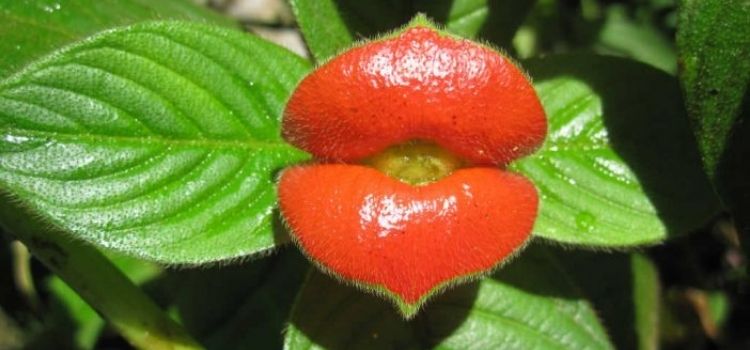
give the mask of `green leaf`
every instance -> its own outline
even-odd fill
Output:
[[[158,1],[140,0],[6,0],[0,2],[0,53],[0,77],[4,77],[56,49],[103,30],[135,23],[146,20],[163,19],[180,19],[230,25],[230,21],[188,0],[162,0]]]
[[[676,69],[676,54],[672,42],[656,28],[650,24],[638,22],[628,16],[628,9],[622,5],[608,6],[606,17],[602,26],[597,33],[598,38],[594,44],[598,52],[607,52],[626,56],[652,65],[674,75]]]
[[[357,39],[377,37],[406,24],[420,11],[444,26],[447,31],[469,38],[482,38],[506,48],[510,47],[511,39],[527,14],[533,6],[534,1],[525,1],[503,0],[498,1],[478,0],[421,0],[401,1],[397,0],[381,1],[337,0],[290,0],[291,5],[309,48],[316,60],[322,62],[350,47]]]
[[[300,286],[309,268],[307,261],[296,248],[290,246],[279,251],[278,255],[238,265],[218,267],[171,271],[158,282],[159,288],[175,295],[169,297],[172,310],[188,331],[203,343],[209,349],[280,349],[283,342],[283,334],[291,308]]]
[[[718,329],[724,329],[725,325],[728,321],[731,314],[732,305],[727,292],[719,290],[720,291],[713,291],[707,292],[708,310],[711,321],[716,325]]]
[[[691,122],[701,153],[704,166],[726,204],[733,212],[743,231],[750,233],[750,166],[747,161],[750,153],[750,70],[750,0],[683,0],[680,8],[677,38],[682,85]]]
[[[285,342],[285,349],[376,349],[391,348],[490,349],[523,348],[558,349],[608,349],[613,348],[593,309],[578,286],[546,247],[533,246],[494,276],[477,283],[456,288],[430,301],[413,321],[404,321],[389,303],[341,284],[317,272],[312,272],[305,284],[293,310]]]
[[[663,72],[643,64],[615,57],[584,55],[565,55],[533,60],[526,63],[548,116],[549,130],[545,144],[537,153],[512,164],[512,168],[523,173],[533,181],[540,193],[541,207],[534,230],[535,235],[557,241],[589,246],[627,246],[658,242],[670,236],[687,232],[704,224],[718,209],[717,201],[700,167],[700,162],[685,116],[677,83],[674,78]]]
[[[240,32],[184,22],[146,23],[97,35],[31,65],[0,83],[0,189],[35,211],[46,222],[98,246],[156,261],[195,264],[244,256],[272,248],[281,237],[276,237],[274,173],[281,167],[305,158],[305,154],[284,143],[279,136],[279,117],[288,94],[309,68],[308,63],[285,49]]]

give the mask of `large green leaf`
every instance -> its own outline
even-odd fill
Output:
[[[280,167],[305,158],[305,154],[284,143],[279,136],[279,116],[289,92],[309,67],[306,61],[280,47],[240,32],[185,22],[166,22],[136,25],[95,36],[33,64],[0,83],[0,189],[50,223],[96,245],[153,260],[171,263],[200,263],[248,255],[271,248],[280,237],[275,236],[274,208],[275,204],[274,174]]]
[[[742,226],[742,230],[750,233],[750,168],[748,161],[750,154],[750,47],[750,0],[683,0],[681,4],[677,40],[680,61],[680,74],[693,129],[699,144],[704,165],[722,197]]]
[[[161,19],[179,19],[210,22],[228,25],[228,20],[197,5],[192,0],[162,0],[158,1],[138,0],[0,0],[0,53],[0,77],[4,77],[24,66],[54,50],[102,30],[146,20]]]
[[[424,348],[457,349],[606,349],[613,348],[591,305],[576,282],[546,247],[534,246],[494,276],[477,283],[456,288],[428,303],[423,311],[413,321],[404,321],[389,303],[346,286],[316,272],[311,273],[292,312],[291,324],[286,335],[285,348],[290,349],[419,349]]]
[[[525,1],[503,0],[498,1],[480,0],[419,0],[401,1],[397,0],[381,1],[339,0],[290,0],[291,5],[309,48],[316,60],[324,61],[351,46],[356,39],[376,37],[406,24],[416,13],[421,12],[443,24],[448,31],[468,38],[481,37],[505,48],[510,47],[510,41],[526,15],[534,5],[534,1]]]
[[[676,80],[667,74],[641,63],[613,57],[586,55],[566,55],[533,60],[526,63],[548,116],[549,130],[545,144],[536,154],[513,163],[512,168],[525,174],[535,183],[541,195],[541,207],[534,231],[536,235],[553,240],[591,246],[624,246],[658,242],[671,235],[683,233],[704,224],[717,210],[718,204],[707,180],[703,174],[695,145],[690,133]]]

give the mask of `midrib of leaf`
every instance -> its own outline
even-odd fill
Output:
[[[279,116],[289,92],[309,67],[302,59],[272,44],[239,33],[197,24],[170,22],[139,25],[105,32],[52,54],[0,82],[0,185],[51,223],[93,243],[142,257],[173,263],[201,263],[265,251],[274,245],[273,209],[275,205],[274,174],[279,168],[308,157],[305,153],[285,143],[279,136]]]
[[[255,139],[251,137],[243,139],[221,139],[202,137],[190,139],[186,138],[172,138],[161,135],[155,135],[153,131],[139,120],[126,113],[118,113],[118,115],[125,115],[145,128],[148,135],[121,136],[117,135],[102,135],[87,133],[81,133],[43,132],[31,130],[8,128],[5,134],[11,136],[29,136],[44,139],[54,139],[58,141],[85,141],[93,143],[111,142],[130,143],[143,145],[152,144],[159,144],[164,146],[201,147],[216,149],[228,148],[245,149],[249,150],[262,148],[267,149],[277,148],[281,150],[293,152],[297,150],[281,140],[272,141]],[[58,87],[29,84],[25,81],[26,75],[38,75],[49,69],[57,68],[64,69],[64,66],[50,65],[43,61],[30,67],[7,79],[0,81],[0,92],[11,90],[15,87],[22,86],[26,87],[34,86],[65,91],[105,104],[102,100],[73,91]],[[121,49],[105,46],[93,48],[93,50],[115,49],[142,58],[159,66],[169,71],[176,76],[183,77],[179,73],[145,56]],[[226,108],[230,114],[239,112],[230,110],[226,104],[212,95],[206,94],[213,102]],[[167,40],[174,39],[145,29],[144,33],[153,34]],[[202,55],[206,60],[210,61],[218,66],[219,64],[208,56]],[[157,99],[162,97],[157,91],[149,90]],[[91,50],[75,52],[78,57],[82,56]],[[199,89],[205,91],[202,86],[193,81],[189,81]],[[81,124],[70,117],[62,115],[62,117],[80,125]],[[283,91],[282,87],[274,86],[272,90],[276,92]],[[112,72],[104,70],[105,73],[128,80]],[[33,102],[16,100],[18,102],[33,105]],[[13,98],[0,95],[0,97],[13,100]],[[273,111],[267,110],[261,113],[269,114]],[[248,134],[253,130],[246,126]],[[42,106],[34,105],[37,107],[47,109]],[[208,33],[204,33],[210,36],[217,37]],[[147,89],[144,85],[135,83]],[[89,67],[96,69],[102,69],[97,67]],[[64,55],[64,51],[58,55]],[[54,61],[54,57],[49,61]]]
[[[90,134],[76,134],[38,131],[22,129],[7,128],[3,128],[5,136],[20,137],[31,137],[43,140],[55,139],[57,141],[86,141],[91,143],[116,141],[114,142],[121,143],[139,145],[160,145],[166,147],[176,147],[192,148],[197,147],[214,149],[218,150],[223,149],[234,149],[251,150],[262,149],[266,150],[271,149],[277,149],[297,153],[301,156],[305,155],[304,152],[282,141],[270,141],[250,139],[233,140],[229,139],[225,140],[204,138],[186,139],[170,138],[157,135],[135,136],[125,136]]]
[[[17,86],[22,86],[26,88],[30,86],[41,87],[66,91],[76,95],[102,103],[103,101],[94,97],[85,95],[82,93],[55,86],[46,86],[36,83],[29,84],[26,80],[27,75],[39,75],[46,71],[57,67],[58,68],[64,70],[65,66],[48,65],[44,62],[34,65],[10,78],[0,82],[0,91],[6,90],[6,94],[5,98],[13,99],[15,98],[7,96],[7,91],[12,89]],[[281,145],[286,145],[282,142],[260,142],[252,138],[241,140],[212,140],[208,138],[202,137],[198,139],[187,141],[194,144],[203,143],[208,144],[212,143],[216,146],[256,147],[259,145],[267,146],[276,144]],[[130,52],[131,51],[121,50],[129,55],[133,55],[151,62],[167,71],[177,77],[182,78],[182,75],[168,67],[162,65],[148,57]],[[240,114],[239,111],[233,110],[223,101],[219,100],[214,96],[210,94],[205,94],[212,102],[225,108],[229,115]],[[118,113],[118,115],[124,115],[143,126],[149,134],[153,134],[153,131],[141,121],[129,115],[129,113]],[[136,84],[146,89],[156,99],[162,98],[158,91],[152,90],[145,85],[134,82]],[[206,88],[195,82],[188,80],[200,94],[204,94]],[[273,92],[284,93],[289,87],[276,86],[271,86]],[[170,143],[175,144],[186,141],[182,139],[172,138],[162,138],[160,138]],[[262,114],[269,115],[279,111],[270,110],[269,106],[264,104],[266,111],[257,111]],[[95,69],[101,69],[106,74],[128,80],[128,79],[106,70],[96,67],[89,67]],[[120,140],[126,140],[127,137],[108,135],[108,137]],[[91,50],[85,50],[74,54],[79,58]],[[218,63],[207,56],[201,56],[208,61],[220,66]],[[33,104],[32,102],[19,100],[16,96],[15,101],[20,103]],[[252,129],[245,124],[245,128],[249,136]],[[72,121],[80,125],[80,122],[74,121],[72,117],[62,116]],[[95,48],[94,50],[104,50],[107,46]],[[60,135],[61,133],[55,131],[54,135]],[[121,111],[122,109],[115,106],[111,106]],[[187,114],[183,112],[178,114],[185,116]],[[45,108],[44,106],[35,105],[36,107]],[[173,39],[166,37],[160,37],[169,40]],[[151,136],[152,141],[157,138]],[[54,57],[49,61],[54,61]],[[138,135],[139,139],[143,135]],[[58,55],[64,55],[64,52]],[[282,73],[277,70],[274,71]]]
[[[235,113],[240,113],[230,109],[225,102],[208,93],[205,87],[189,79],[170,68],[159,63],[148,57],[124,50],[108,48],[106,46],[97,48],[93,50],[86,50],[76,53],[78,59],[85,57],[89,52],[103,50],[105,54],[110,50],[115,50],[115,52],[121,52],[126,55],[136,57],[143,60],[147,66],[152,64],[159,70],[163,71],[162,77],[173,76],[176,82],[186,82],[193,92],[194,95],[202,96],[208,102],[213,104],[218,108],[223,109],[227,114],[231,115]],[[92,67],[85,64],[79,66],[102,70],[107,74],[126,80],[128,79],[117,73],[102,67]],[[165,94],[165,91],[161,91],[161,95],[156,91],[141,83],[133,82],[146,89],[156,97],[159,98]],[[35,72],[39,75],[46,71],[52,71],[56,68],[63,70],[67,68],[64,64],[62,67],[48,66]],[[244,124],[244,132],[249,135],[253,132],[248,126]],[[180,111],[185,120],[190,120],[188,112],[184,111]],[[196,130],[200,133],[200,128],[194,125]],[[231,119],[226,121],[236,121],[237,117]]]

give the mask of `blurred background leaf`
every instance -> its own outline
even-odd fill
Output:
[[[522,1],[500,0],[438,0],[378,1],[334,0],[292,0],[291,4],[309,47],[317,60],[321,61],[346,48],[355,41],[384,34],[407,23],[416,13],[421,12],[445,26],[447,30],[465,37],[482,39],[519,58],[527,58],[546,54],[583,51],[633,58],[671,73],[676,72],[676,56],[673,40],[676,18],[676,5],[674,0],[607,1],[589,0],[526,0]]]
[[[61,47],[103,30],[148,20],[165,19],[176,19],[189,20],[229,26],[234,26],[233,22],[225,17],[197,5],[191,0],[162,0],[158,1],[134,0],[5,0],[0,2],[0,53],[0,78],[5,77],[33,61]]]
[[[110,256],[113,262],[132,280],[136,282],[208,349],[277,349],[281,347],[289,313],[300,284],[310,267],[305,258],[294,248],[283,248],[270,257],[222,266],[183,268],[163,268],[153,264],[122,256]],[[34,275],[43,303],[34,311],[13,287],[12,273],[4,273],[14,271],[9,260],[13,254],[2,250],[0,265],[6,283],[0,292],[0,349],[93,349],[126,347],[124,341],[106,325],[103,319],[61,280],[33,261]],[[10,245],[4,244],[0,248],[5,249]]]
[[[289,0],[307,44],[317,61],[321,62],[352,45],[355,41],[378,36],[389,32],[408,23],[410,19],[420,12],[444,25],[448,31],[470,38],[481,38],[503,48],[508,48],[517,28],[534,5],[534,1],[494,0],[418,0],[400,1],[396,0],[378,1],[338,0]]]
[[[743,244],[750,253],[750,161],[750,93],[748,89],[750,85],[750,0],[685,0],[681,2],[677,41],[680,57],[680,76],[685,94],[687,107],[701,153],[704,166],[724,202],[734,214],[738,226],[749,240]]]
[[[598,52],[629,57],[654,66],[672,74],[676,73],[676,56],[673,42],[649,22],[638,21],[629,14],[627,6],[618,4],[607,7],[604,11],[602,24],[593,43],[593,48]]]

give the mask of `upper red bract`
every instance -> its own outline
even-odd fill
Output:
[[[371,155],[391,145],[414,139],[431,140],[476,165],[502,165],[534,151],[541,143],[546,133],[546,121],[543,109],[528,79],[510,60],[490,49],[472,42],[442,35],[430,28],[415,27],[394,38],[370,43],[353,49],[333,59],[305,78],[296,89],[287,106],[283,122],[283,135],[291,143],[311,153],[318,159],[352,162]]]

